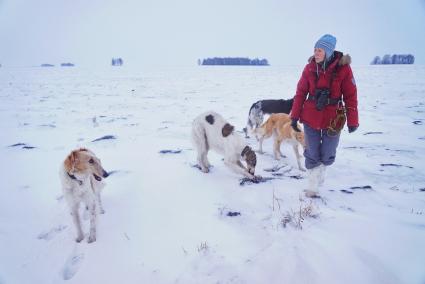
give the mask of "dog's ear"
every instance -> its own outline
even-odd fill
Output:
[[[250,148],[252,147],[246,146],[243,150],[241,154],[242,158],[243,156],[247,163],[247,164],[253,167],[257,166],[256,165],[257,159],[256,161],[256,156],[255,152]]]
[[[233,126],[228,123],[227,123],[223,126],[222,131],[222,133],[223,137],[227,137],[228,136],[233,132],[234,128],[234,126]]]
[[[74,168],[78,159],[76,151],[72,151],[68,156],[64,162],[65,168],[67,172],[71,172]]]

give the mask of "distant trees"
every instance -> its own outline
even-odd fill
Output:
[[[372,65],[381,64],[381,60],[379,56],[376,56],[372,61],[371,63]]]
[[[262,66],[268,66],[269,64],[267,60],[268,59],[260,59],[256,58],[254,59],[238,57],[227,57],[223,58],[219,57],[216,57],[212,58],[207,58],[202,60],[202,64],[200,65],[241,65]],[[201,61],[198,61],[198,65],[199,63]]]
[[[385,54],[382,59],[378,56],[377,56],[373,59],[371,63],[372,65],[383,64],[413,64],[415,59],[413,55],[409,54],[393,54],[395,55]]]
[[[61,67],[73,67],[76,66],[72,63],[61,63]]]
[[[112,58],[112,66],[121,66],[123,65],[123,61],[122,58]]]
[[[387,54],[382,58],[381,64],[392,64],[391,57],[391,55]]]

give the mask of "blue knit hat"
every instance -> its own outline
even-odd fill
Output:
[[[336,42],[336,38],[333,36],[329,34],[325,34],[317,41],[314,47],[315,48],[320,48],[324,49],[326,56],[326,60],[329,60],[333,54],[333,53],[335,49]]]

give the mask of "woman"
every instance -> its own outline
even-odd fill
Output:
[[[357,91],[352,71],[350,67],[351,59],[349,55],[343,55],[340,51],[335,51],[336,39],[333,35],[326,34],[317,41],[314,47],[314,54],[304,69],[298,84],[293,106],[291,112],[292,126],[296,131],[300,131],[297,126],[297,120],[304,124],[306,147],[304,154],[306,167],[309,171],[309,187],[305,195],[309,197],[318,197],[318,186],[323,184],[325,168],[334,162],[340,134],[340,130],[345,122],[345,117],[341,114],[345,106],[348,129],[350,134],[358,128]]]

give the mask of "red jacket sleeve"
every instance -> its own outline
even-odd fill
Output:
[[[299,119],[300,118],[300,114],[305,100],[309,90],[308,71],[308,70],[307,66],[305,66],[300,79],[297,85],[297,88],[296,93],[294,97],[294,101],[291,112],[290,117],[295,119]]]
[[[347,64],[347,72],[343,79],[341,87],[342,89],[343,99],[347,112],[347,126],[359,126],[357,104],[358,106],[357,95],[357,89],[354,77],[350,66]]]

